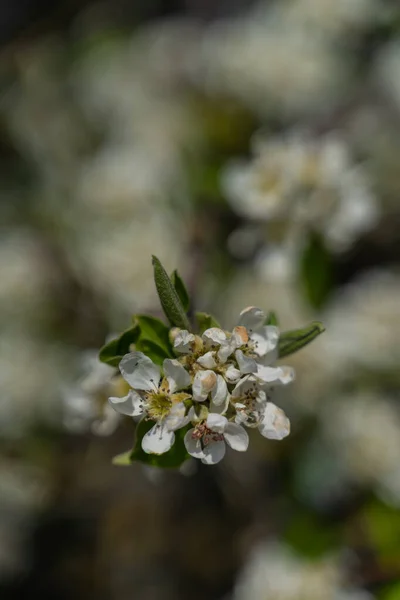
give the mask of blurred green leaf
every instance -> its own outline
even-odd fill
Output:
[[[176,290],[163,266],[157,257],[153,256],[152,259],[154,271],[154,278],[157,291],[159,296],[160,302],[166,316],[171,324],[186,330],[190,330],[190,324],[184,308]]]
[[[379,501],[373,501],[364,508],[364,517],[369,538],[381,560],[390,562],[394,559],[398,559],[400,534],[400,513],[398,509],[389,506]]]
[[[318,558],[330,551],[338,545],[340,540],[340,531],[334,526],[329,526],[327,522],[322,523],[313,515],[306,513],[298,513],[289,525],[285,533],[285,541],[289,544],[299,553],[309,558]]]
[[[129,352],[131,344],[135,344],[139,338],[140,330],[139,326],[137,324],[125,331],[118,337],[105,344],[99,351],[99,360],[111,366],[118,367],[119,363],[123,356]]]
[[[326,301],[333,287],[333,262],[331,256],[324,243],[322,236],[316,233],[312,233],[304,250],[300,260],[300,283],[306,297],[311,306],[317,309],[321,308]]]
[[[190,300],[188,292],[186,287],[184,283],[177,270],[174,270],[170,278],[173,285],[178,295],[183,307],[186,312],[189,310],[190,304]]]
[[[326,330],[322,323],[318,322],[313,322],[306,327],[301,329],[291,330],[281,333],[279,340],[279,357],[281,358],[287,356],[296,352],[311,342],[322,333]]]
[[[270,311],[267,315],[267,317],[265,323],[266,326],[270,325],[274,326],[278,326],[279,325],[278,318],[275,312],[276,311]]]
[[[132,450],[116,456],[113,460],[113,464],[120,466],[128,466],[137,461],[152,466],[163,468],[177,468],[190,457],[186,450],[184,443],[184,437],[189,427],[182,428],[175,432],[175,442],[172,448],[167,452],[161,455],[149,454],[145,453],[142,448],[141,443],[144,436],[154,425],[154,421],[141,420],[136,427],[134,448]]]
[[[200,312],[196,312],[195,316],[198,329],[200,334],[202,334],[206,330],[212,327],[222,328],[221,327],[217,320],[211,315],[206,313]]]
[[[382,600],[400,600],[400,583],[395,583],[395,584],[388,587],[379,595],[379,599]]]

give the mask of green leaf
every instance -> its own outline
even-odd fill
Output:
[[[177,270],[174,270],[170,278],[173,285],[178,295],[183,307],[186,312],[189,310],[190,305],[190,301],[189,294],[185,285]]]
[[[116,456],[113,460],[113,464],[120,466],[127,466],[137,461],[148,465],[163,468],[177,468],[190,457],[186,450],[184,443],[184,437],[189,427],[182,428],[175,432],[175,442],[172,448],[167,452],[161,455],[148,454],[143,451],[141,444],[144,435],[154,426],[154,422],[142,419],[137,426],[134,446],[132,450]]]
[[[197,325],[200,335],[206,330],[212,327],[222,328],[218,322],[212,315],[205,313],[201,312],[197,312],[195,315]]]
[[[166,316],[171,324],[186,330],[190,330],[190,324],[184,308],[176,290],[163,266],[157,257],[153,256],[152,260],[154,271],[154,278],[157,291],[159,296],[160,302]]]
[[[279,322],[278,323],[278,318],[275,312],[274,311],[270,311],[267,315],[267,317],[265,323],[266,326],[270,325],[274,326],[278,326]]]
[[[159,319],[148,315],[134,315],[134,322],[140,327],[140,341],[144,340],[149,341],[163,349],[167,357],[172,355],[171,346],[169,338],[169,327]]]
[[[153,362],[159,365],[162,365],[165,359],[171,357],[170,353],[166,353],[165,349],[156,343],[149,340],[140,338],[136,344],[136,350],[140,351],[147,355]]]
[[[139,337],[140,331],[138,324],[125,331],[118,337],[104,345],[99,352],[99,360],[111,366],[117,367],[122,357],[130,351],[130,345],[136,343]]]
[[[281,358],[287,356],[296,352],[308,344],[326,330],[321,322],[313,322],[305,328],[283,332],[280,336],[279,343],[279,357]]]
[[[333,286],[333,263],[332,258],[324,243],[322,236],[314,232],[310,237],[300,260],[300,276],[301,286],[306,297],[311,306],[317,309],[321,308],[328,298]]]

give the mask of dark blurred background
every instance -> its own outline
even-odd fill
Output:
[[[400,227],[400,7],[395,0],[160,0],[148,1],[22,0],[1,3],[0,25],[0,598],[183,600],[400,600]],[[161,316],[152,278],[151,254],[157,254],[170,271],[178,267],[188,285],[196,309],[212,312],[229,329],[242,308],[252,304],[277,312],[282,330],[300,326],[314,319],[323,320],[327,330],[316,342],[286,361],[296,367],[297,381],[277,393],[276,402],[291,418],[292,434],[280,443],[253,435],[248,453],[231,453],[214,468],[188,461],[178,472],[111,465],[111,457],[131,447],[135,424],[129,419],[121,421],[107,409],[107,396],[124,393],[121,381],[96,360],[96,351],[109,336],[126,328],[135,311]]]

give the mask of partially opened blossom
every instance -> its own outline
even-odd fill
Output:
[[[184,401],[190,398],[190,394],[178,391],[190,386],[191,380],[190,375],[176,359],[165,359],[163,365],[164,377],[161,379],[161,371],[159,366],[154,364],[151,359],[141,352],[133,352],[124,356],[120,363],[120,370],[124,378],[132,388],[126,396],[122,398],[110,397],[109,402],[117,412],[133,417],[142,415],[154,421],[154,425],[144,436],[142,442],[142,449],[148,453],[161,454],[168,451],[172,446],[175,440],[174,431],[184,426],[188,421]]]
[[[197,424],[186,433],[184,441],[187,450],[190,455],[201,460],[205,464],[215,464],[221,461],[225,454],[227,443],[232,449],[243,452],[247,450],[249,441],[248,435],[243,427],[235,423],[229,422],[225,416],[213,413],[209,413],[207,419]]]

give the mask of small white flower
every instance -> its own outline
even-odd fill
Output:
[[[156,365],[146,356],[141,352],[133,352],[124,356],[120,363],[120,370],[124,378],[132,388],[124,398],[109,397],[109,402],[117,412],[131,416],[143,415],[155,421],[155,425],[146,433],[142,440],[142,448],[147,453],[161,454],[170,450],[175,440],[174,431],[184,426],[188,421],[184,401],[191,395],[177,392],[189,386],[191,382],[190,375],[176,359],[164,359],[163,368],[165,377],[161,379],[160,367]]]
[[[249,441],[247,433],[244,428],[237,424],[229,422],[224,416],[210,412],[206,421],[198,424],[187,432],[185,436],[184,441],[187,450],[190,455],[201,460],[205,464],[215,464],[221,461],[225,454],[226,448],[226,443],[235,450],[243,452],[247,450]]]
[[[267,401],[267,397],[265,392],[260,386],[256,377],[250,375],[240,380],[232,392],[231,400],[235,407],[236,411],[236,423],[245,425],[249,427],[257,427],[262,435],[267,438],[280,440],[290,434],[290,423],[284,412],[271,402]]]
[[[290,434],[290,422],[283,410],[279,408],[274,404],[268,401],[258,428],[261,434],[265,437],[269,439],[281,440]]]
[[[120,417],[108,406],[107,397],[112,393],[123,393],[120,376],[115,377],[115,369],[99,361],[96,353],[90,351],[84,354],[83,359],[85,375],[76,385],[64,388],[62,392],[63,404],[63,423],[68,430],[75,433],[83,433],[90,430],[97,435],[105,436],[110,435],[114,432],[118,425]]]
[[[225,363],[230,355],[233,353],[236,347],[235,339],[233,337],[229,337],[223,330],[216,327],[207,329],[203,334],[202,337],[205,348],[214,350],[219,349],[215,352],[220,363]]]
[[[190,333],[186,330],[180,330],[177,334],[174,340],[174,349],[178,352],[184,354],[191,352],[193,348],[195,342],[195,338],[194,334]]]
[[[251,351],[260,358],[268,357],[271,360],[277,358],[277,349],[279,338],[279,329],[271,325],[265,325],[266,317],[265,312],[256,307],[247,307],[240,313],[239,320],[239,327],[244,327],[247,331],[249,341],[245,342]]]

